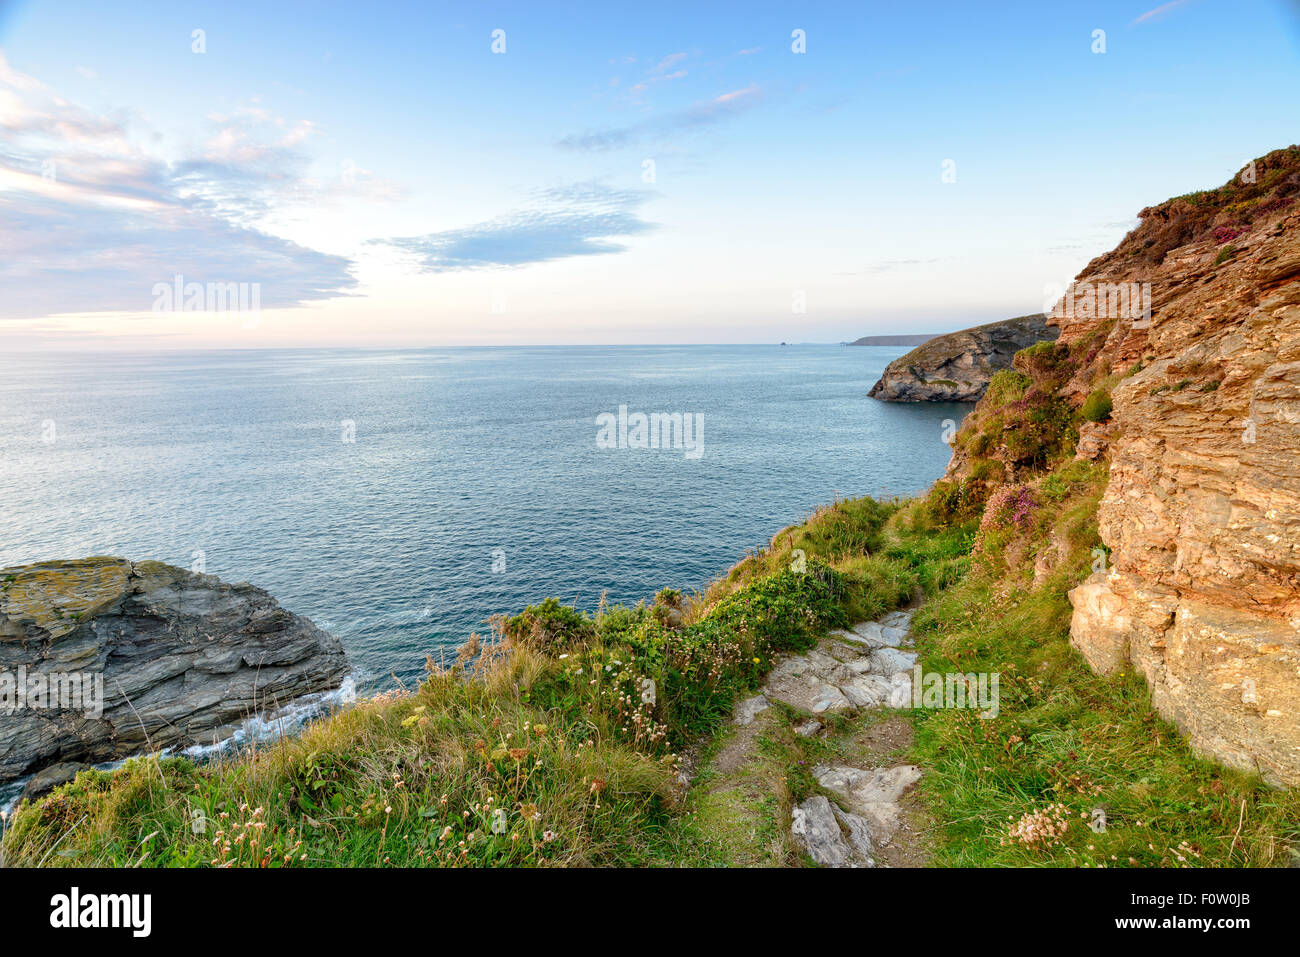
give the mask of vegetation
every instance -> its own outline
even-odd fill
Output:
[[[1099,389],[1092,392],[1085,401],[1081,409],[1081,415],[1084,420],[1090,422],[1102,422],[1109,418],[1113,407],[1112,399],[1109,390]]]
[[[1300,149],[1293,146],[1273,151],[1250,162],[1229,181],[1216,189],[1199,191],[1174,198],[1140,213],[1141,223],[1118,248],[1093,262],[1086,271],[1095,274],[1099,265],[1115,268],[1127,263],[1159,264],[1171,250],[1195,242],[1206,241],[1221,245],[1243,235],[1271,214],[1291,207],[1300,193]],[[1219,252],[1215,266],[1231,258],[1233,251],[1230,247]]]
[[[601,608],[593,616],[549,599],[503,622],[498,641],[470,641],[451,668],[434,666],[418,690],[390,692],[316,723],[297,737],[200,767],[181,759],[136,759],[114,773],[90,772],[16,815],[3,840],[4,863],[88,866],[473,866],[782,864],[794,861],[785,845],[789,806],[818,789],[808,770],[830,745],[791,734],[792,716],[777,708],[741,781],[723,782],[707,766],[735,697],[755,687],[777,654],[807,649],[828,627],[879,615],[921,593],[929,597],[915,623],[926,670],[1000,673],[1000,714],[987,721],[964,709],[900,712],[917,726],[914,759],[927,769],[921,787],[934,821],[935,864],[1265,865],[1282,863],[1299,840],[1300,797],[1193,757],[1176,730],[1153,714],[1140,676],[1095,676],[1068,646],[1069,589],[1089,573],[1097,555],[1096,506],[1105,482],[1105,466],[1071,461],[1020,485],[1001,485],[979,509],[943,482],[927,497],[901,505],[866,499],[836,502],[774,537],[770,547],[741,561],[702,596],[662,591],[651,606]],[[1023,843],[1014,825],[1050,806],[1063,806],[1066,824],[1052,843]],[[691,744],[703,745],[705,771],[685,794],[675,778],[680,754]],[[1105,833],[1093,832],[1095,808],[1105,814]]]

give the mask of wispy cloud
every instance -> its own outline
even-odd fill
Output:
[[[200,154],[173,166],[135,147],[125,120],[95,114],[71,103],[35,79],[13,70],[0,54],[0,279],[7,293],[0,300],[0,318],[35,318],[70,313],[150,311],[155,283],[171,280],[177,272],[199,282],[259,282],[262,307],[291,306],[347,293],[355,284],[348,259],[315,251],[253,227],[255,214],[266,209],[275,188],[302,189],[305,160],[293,151],[310,130],[300,125],[285,129],[280,137],[263,146],[226,124]]]
[[[666,56],[658,62],[651,72],[659,74],[665,73],[688,58],[688,54],[684,52],[677,52]]]
[[[702,128],[716,124],[753,108],[763,101],[763,91],[757,84],[728,92],[677,111],[630,126],[605,128],[581,134],[570,134],[557,142],[561,148],[579,151],[604,151],[633,145],[646,137]]]
[[[1186,4],[1190,0],[1170,0],[1170,1],[1152,9],[1140,15],[1131,22],[1130,26],[1149,22],[1160,19],[1175,9]]]
[[[886,273],[892,273],[922,265],[931,265],[942,262],[949,257],[941,256],[934,259],[879,259],[869,264],[864,268],[843,273],[836,273],[836,276],[882,276]]]
[[[618,253],[627,247],[615,238],[645,233],[657,227],[639,216],[638,208],[653,195],[647,192],[611,189],[598,183],[590,182],[540,192],[534,207],[470,226],[418,236],[371,240],[375,243],[391,246],[412,256],[421,271],[431,273],[525,265],[574,257]]]

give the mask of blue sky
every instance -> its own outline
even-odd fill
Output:
[[[838,341],[872,333],[942,331],[1041,309],[1046,286],[1061,283],[1123,236],[1143,206],[1225,181],[1251,157],[1297,141],[1300,12],[1280,0],[1073,3],[599,4],[245,4],[0,2],[0,342],[18,345],[139,347],[545,343]],[[181,273],[187,282],[257,284],[261,311],[159,309],[159,289]],[[803,30],[807,52],[794,53],[792,31]],[[495,30],[504,31],[504,52],[493,52]]]

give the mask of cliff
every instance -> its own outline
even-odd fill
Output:
[[[103,762],[139,752],[223,741],[245,717],[305,694],[337,687],[349,669],[339,640],[283,608],[265,592],[248,584],[233,585],[157,562],[130,562],[119,558],[101,557],[0,569],[0,782],[60,762]]]
[[[964,424],[946,477],[968,490],[973,483],[1023,480],[1061,454],[1109,461],[1109,479],[1097,518],[1108,555],[1098,552],[1091,578],[1072,590],[1071,641],[1095,670],[1109,674],[1135,668],[1147,679],[1154,707],[1187,734],[1195,750],[1284,786],[1300,784],[1300,376],[1300,152],[1294,146],[1259,159],[1221,188],[1176,198],[1140,212],[1140,225],[1114,250],[1088,264],[1049,319],[1061,331],[1057,346],[1027,350]]]
[[[974,402],[983,395],[993,374],[1009,366],[1016,352],[1041,340],[1055,338],[1057,331],[1046,326],[1044,315],[1038,314],[1009,319],[935,337],[890,363],[881,377],[869,392],[869,396],[885,401],[915,402],[920,401],[947,401]]]

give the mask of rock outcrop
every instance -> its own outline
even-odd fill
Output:
[[[994,373],[1009,367],[1016,352],[1037,342],[1056,338],[1058,330],[1049,327],[1041,313],[992,323],[936,337],[890,363],[868,395],[883,401],[911,402],[928,401],[974,402],[982,397]]]
[[[1072,591],[1072,642],[1099,672],[1135,667],[1147,677],[1155,709],[1178,724],[1199,751],[1283,785],[1300,786],[1300,150],[1293,147],[1264,156],[1220,189],[1178,198],[1142,211],[1140,224],[1117,248],[1087,266],[1049,320],[1086,356],[1062,391],[1077,400],[1100,381],[1114,382],[1112,423],[1088,432],[1079,454],[1101,455],[1103,437],[1111,460],[1108,486],[1098,514],[1101,536],[1111,551],[1109,566]]]
[[[247,584],[233,584],[160,563],[102,557],[0,569],[0,782],[57,765],[111,760],[140,752],[219,742],[229,737],[246,717],[283,705],[300,696],[337,687],[350,670],[339,640],[284,609],[266,592]]]

